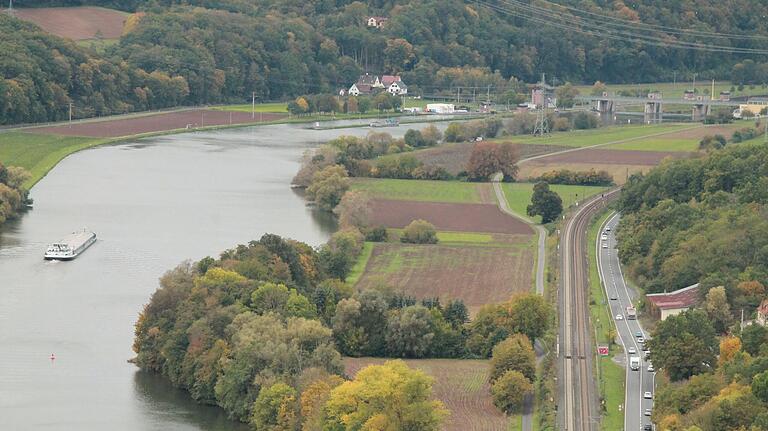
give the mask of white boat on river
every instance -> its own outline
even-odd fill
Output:
[[[55,243],[49,245],[44,255],[45,260],[71,260],[75,258],[79,255],[96,241],[96,234],[83,229],[82,231],[74,232]]]

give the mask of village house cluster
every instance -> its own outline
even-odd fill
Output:
[[[392,75],[386,75],[378,76],[367,73],[360,76],[358,80],[348,89],[347,93],[352,96],[367,95],[375,94],[384,91],[396,96],[406,95],[408,91],[407,85],[401,80],[400,76]]]

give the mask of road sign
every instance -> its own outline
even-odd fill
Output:
[[[599,355],[604,356],[608,356],[609,354],[609,347],[607,346],[601,345],[599,346],[598,347],[598,351]]]

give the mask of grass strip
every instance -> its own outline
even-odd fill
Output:
[[[364,272],[368,262],[371,256],[374,246],[374,242],[364,242],[362,251],[358,257],[357,261],[350,271],[349,275],[347,277],[346,281],[349,285],[354,287]]]
[[[601,227],[611,214],[611,211],[603,211],[593,222],[588,231],[587,244],[589,255],[590,320],[596,337],[596,342],[603,345],[609,345],[610,349],[609,356],[598,356],[596,361],[599,391],[605,407],[602,413],[601,430],[613,430],[622,429],[624,425],[624,412],[618,409],[624,403],[625,395],[625,370],[613,361],[613,356],[620,352],[621,348],[610,340],[615,332],[614,323],[607,306],[608,299],[603,288],[599,277],[595,244]]]
[[[383,199],[431,202],[465,203],[481,203],[481,197],[478,191],[478,183],[451,181],[408,180],[392,179],[355,179],[352,183],[352,190],[360,190],[368,192],[374,198]]]

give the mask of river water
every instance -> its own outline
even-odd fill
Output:
[[[0,430],[238,430],[246,427],[228,420],[219,408],[196,405],[183,391],[172,388],[163,378],[141,372],[126,360],[132,357],[133,326],[140,311],[158,285],[157,280],[167,270],[185,260],[212,255],[270,232],[316,245],[324,243],[336,227],[333,218],[312,211],[289,185],[304,151],[341,134],[365,136],[367,129],[308,130],[305,125],[277,125],[159,137],[86,150],[68,157],[33,188],[34,209],[0,231]],[[43,261],[42,256],[47,244],[74,230],[86,227],[96,232],[100,240],[72,262]],[[401,137],[408,127],[381,129]]]

